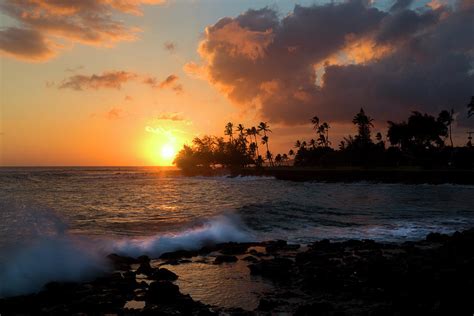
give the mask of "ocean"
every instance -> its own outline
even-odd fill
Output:
[[[388,242],[400,242],[422,238],[430,232],[450,233],[474,226],[474,186],[454,185],[428,185],[344,183],[289,182],[267,177],[184,177],[160,168],[118,168],[61,168],[0,168],[0,296],[22,294],[38,290],[44,283],[54,280],[81,280],[105,269],[104,256],[112,252],[133,256],[143,255],[158,256],[164,252],[180,249],[197,249],[209,242],[244,241],[280,239],[303,244],[317,240],[372,239]]]

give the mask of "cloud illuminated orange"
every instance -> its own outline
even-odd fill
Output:
[[[57,55],[60,50],[57,38],[61,38],[72,43],[80,43],[88,45],[111,47],[118,42],[135,40],[140,29],[135,27],[130,27],[113,15],[117,13],[131,14],[138,15],[142,14],[140,7],[145,4],[153,5],[161,3],[165,0],[71,0],[67,1],[57,0],[5,0],[0,5],[3,13],[18,21],[22,27],[10,27],[0,33],[0,50],[3,54],[21,59],[35,61],[42,61],[47,60]],[[15,42],[26,42],[24,45],[19,45]],[[16,41],[11,40],[14,32]]]

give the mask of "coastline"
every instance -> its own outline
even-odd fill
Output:
[[[249,169],[242,169],[237,174],[243,176],[272,176],[279,180],[300,181],[337,182],[359,182],[364,181],[378,183],[395,183],[418,184],[459,184],[470,185],[474,184],[474,170],[440,169],[419,169],[385,168],[375,169],[353,168],[341,168],[335,169],[315,168],[281,167],[273,167],[275,168]]]
[[[247,243],[226,243],[208,246],[198,250],[181,250],[163,254],[158,258],[149,258],[145,256],[134,258],[112,254],[108,255],[111,271],[91,281],[82,283],[50,282],[40,293],[0,299],[0,311],[1,315],[24,314],[103,314],[134,315],[149,314],[172,315],[268,315],[278,313],[301,315],[400,315],[413,314],[436,315],[471,315],[474,310],[472,297],[474,253],[474,228],[449,235],[430,233],[424,240],[400,243],[382,243],[369,240],[350,240],[339,242],[323,240],[304,246],[287,244],[284,240]],[[176,284],[181,276],[173,272],[173,267],[183,267],[184,271],[197,262],[201,264],[226,267],[231,272],[236,263],[244,263],[247,267],[246,271],[252,278],[263,279],[274,284],[272,289],[260,295],[258,305],[252,310],[211,305],[197,301],[183,292]],[[222,287],[221,291],[230,290]]]

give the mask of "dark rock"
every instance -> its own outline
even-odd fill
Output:
[[[222,255],[218,255],[215,259],[213,263],[215,264],[230,263],[238,261],[238,259],[236,256]]]
[[[318,302],[310,304],[299,306],[294,315],[300,316],[304,316],[309,315],[307,316],[320,315],[332,315],[332,310],[333,312],[334,308],[332,304],[328,302]]]
[[[288,243],[284,240],[275,240],[277,241],[272,241],[266,242],[266,244],[265,248],[268,253],[270,253],[278,251],[283,249],[286,248],[287,244]]]
[[[140,255],[137,259],[137,262],[140,263],[144,263],[148,262],[148,263],[150,262],[150,258],[148,256],[144,255],[141,256]]]
[[[247,256],[242,259],[242,260],[254,263],[259,261],[260,260],[252,256]]]
[[[434,232],[430,233],[426,236],[426,241],[431,242],[445,242],[448,238],[449,240],[449,236],[444,234],[438,233],[432,233]]]
[[[145,297],[146,302],[157,303],[170,303],[175,302],[180,298],[181,294],[178,286],[168,281],[156,281],[151,283]]]
[[[114,269],[121,270],[129,270],[131,264],[137,263],[137,260],[131,257],[123,256],[121,256],[117,254],[110,254],[106,257],[111,263],[113,265]]]
[[[197,251],[179,250],[178,251],[170,252],[163,253],[159,258],[165,260],[176,260],[184,258],[190,258],[198,255],[199,254]]]
[[[244,254],[251,245],[252,244],[244,243],[238,243],[228,242],[230,243],[219,244],[218,247],[220,252],[224,255],[235,255]]]
[[[161,268],[154,271],[150,279],[157,280],[174,281],[178,279],[178,277],[176,274],[169,270],[165,268]]]
[[[252,264],[247,267],[250,269],[251,274],[256,275],[260,275],[271,279],[278,280],[282,280],[290,278],[291,271],[293,267],[294,263],[291,259],[283,258],[273,258],[275,259],[262,260],[257,263]]]
[[[278,306],[282,304],[282,302],[277,300],[263,298],[261,299],[260,300],[257,309],[261,311],[270,311],[274,309]]]
[[[145,261],[141,263],[139,267],[136,271],[136,274],[143,274],[149,276],[153,274],[154,270],[151,266],[149,262],[150,261]]]
[[[256,249],[252,249],[248,251],[248,253],[254,256],[256,256],[261,257],[266,255],[265,253],[257,251]]]

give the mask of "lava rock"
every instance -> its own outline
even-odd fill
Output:
[[[136,271],[137,274],[143,274],[149,276],[153,274],[154,270],[151,266],[149,262],[150,261],[145,261],[141,263],[139,267]]]
[[[130,265],[138,262],[137,261],[137,260],[131,257],[125,256],[121,256],[117,254],[110,254],[106,257],[111,263],[116,270],[121,270],[126,271],[130,269]]]
[[[159,258],[165,260],[176,260],[184,258],[190,258],[198,255],[198,252],[194,251],[182,250],[177,250],[179,251],[167,252],[162,254]]]
[[[157,303],[169,303],[174,302],[180,298],[181,294],[178,286],[168,281],[156,281],[151,283],[145,297],[146,302]]]
[[[259,261],[259,259],[258,259],[253,256],[249,256],[251,255],[244,257],[242,260],[250,262],[255,263]]]
[[[156,270],[155,270],[151,276],[151,279],[155,280],[174,281],[178,279],[178,277],[176,274],[169,270],[165,268],[161,268]]]
[[[249,265],[248,267],[250,270],[251,274],[256,275],[261,275],[261,276],[276,280],[282,280],[290,278],[291,271],[295,263],[291,259],[283,258],[273,258],[275,259],[261,260],[260,262]]]
[[[228,263],[237,262],[238,260],[239,259],[235,256],[223,255],[218,255],[215,259],[213,263],[216,264]]]

